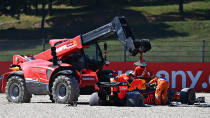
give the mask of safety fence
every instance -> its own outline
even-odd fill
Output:
[[[152,49],[144,54],[143,55],[146,60],[150,62],[210,62],[210,41],[204,41],[206,40],[198,41],[157,41],[153,40],[151,41]],[[123,48],[125,48],[119,44],[112,44],[108,50],[108,55],[111,62],[130,62],[137,61],[139,58],[139,56],[130,56],[129,53],[122,49]],[[121,50],[117,49],[120,48],[121,48]]]
[[[194,88],[196,92],[210,92],[210,73],[209,71],[210,67],[210,63],[208,62],[162,62],[150,62],[149,61],[148,66],[153,71],[151,72],[157,76],[163,76],[168,80],[170,84],[170,88],[180,91],[183,88]],[[119,73],[117,74],[119,75],[124,73],[128,73],[131,71],[135,69],[133,62],[111,62],[110,65],[104,67],[105,70],[114,70]]]
[[[152,48],[152,49],[143,55],[146,60],[150,62],[210,62],[210,41],[201,40],[197,41],[174,41],[166,40],[168,41],[151,40]],[[0,40],[0,61],[11,61],[14,54],[26,55],[31,54],[33,55],[42,52],[42,51],[50,48],[50,45],[48,44],[48,40]],[[128,52],[125,51],[125,49],[119,41],[115,40],[110,40],[105,42],[108,44],[107,57],[108,55],[107,59],[111,62],[131,62],[139,60],[139,56],[130,56]],[[104,42],[100,42],[99,44],[102,50],[102,52],[104,52],[103,47]]]

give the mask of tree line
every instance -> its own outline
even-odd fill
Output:
[[[86,5],[95,4],[99,4],[103,1],[106,1],[104,0],[0,0],[0,16],[3,15],[9,15],[13,17],[17,17],[20,16],[21,13],[26,14],[39,15],[43,15],[42,11],[43,12],[47,12],[48,15],[52,15],[52,8],[53,4],[55,5],[59,5],[63,4],[68,5]],[[46,11],[41,10],[41,14],[39,11],[39,4],[41,7],[41,9],[46,8],[44,9],[48,8],[47,9]],[[112,0],[107,0],[110,1]],[[121,0],[124,1],[126,0]]]
[[[0,15],[9,15],[13,17],[17,17],[20,16],[21,13],[28,14],[38,15],[38,5],[41,5],[45,7],[48,3],[49,15],[50,13],[52,8],[52,4],[53,0],[0,0]]]
[[[41,15],[42,15],[46,14],[51,15],[54,13],[52,11],[53,5],[58,5],[62,4],[74,6],[75,5],[97,5],[115,3],[123,3],[125,4],[130,3],[145,2],[163,2],[161,3],[167,2],[171,2],[167,0],[0,0],[0,16],[3,15],[10,15],[10,16],[18,18],[20,15],[21,14]],[[176,2],[179,6],[179,13],[182,14],[183,14],[184,10],[183,9],[183,4],[184,0],[175,0]],[[38,9],[41,8],[41,10]],[[42,7],[39,7],[40,6]]]

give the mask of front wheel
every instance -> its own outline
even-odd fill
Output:
[[[94,92],[93,94],[92,92],[89,102],[90,107],[91,106],[95,106],[99,105],[99,101],[100,99],[98,95],[98,92]]]
[[[135,106],[141,106],[141,107],[145,106],[144,97],[142,94],[137,91],[133,91],[131,92],[127,92],[126,97],[126,106],[130,106],[135,107],[133,106],[137,107]]]
[[[56,79],[55,77],[55,80],[53,84],[52,91],[53,100],[57,103],[68,104],[73,104],[78,100],[80,89],[79,91],[79,86],[78,81],[74,78],[76,77],[64,75],[59,75],[59,77],[58,75]]]
[[[193,105],[195,102],[196,97],[195,92],[193,89],[189,88],[185,88],[181,90],[180,95],[180,100],[182,104],[186,104]]]
[[[6,97],[9,102],[20,103],[29,103],[32,96],[32,94],[27,91],[24,79],[22,77],[18,76],[13,76],[9,78],[7,83],[6,86]]]

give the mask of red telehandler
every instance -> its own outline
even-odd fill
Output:
[[[135,40],[127,23],[124,17],[115,17],[111,22],[94,30],[71,39],[58,39],[50,40],[51,49],[45,51],[39,54],[31,56],[17,55],[13,55],[13,63],[11,66],[11,71],[3,74],[2,79],[2,84],[1,91],[6,93],[7,98],[9,102],[22,103],[26,102],[27,104],[31,100],[32,94],[39,95],[49,95],[52,102],[73,104],[77,101],[80,94],[81,93],[86,90],[86,92],[93,92],[96,87],[97,89],[97,82],[110,81],[110,76],[114,75],[114,71],[110,70],[103,70],[103,67],[106,61],[102,55],[101,49],[97,43],[98,41],[103,39],[112,35],[117,35],[118,39],[124,45],[131,55],[135,56],[140,50],[145,52],[151,49],[151,46],[149,40]],[[104,46],[105,48],[108,46]]]

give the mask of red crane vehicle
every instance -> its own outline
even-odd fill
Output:
[[[109,81],[110,77],[109,76],[113,74],[114,71],[110,70],[102,70],[106,60],[102,55],[101,50],[98,44],[97,45],[98,40],[101,40],[112,35],[117,35],[118,39],[127,49],[132,56],[136,55],[139,51],[139,49],[144,49],[143,51],[145,52],[151,49],[151,46],[149,40],[135,40],[127,23],[124,17],[115,17],[111,22],[94,30],[71,39],[55,39],[49,41],[51,48],[39,54],[33,56],[15,55],[13,57],[13,63],[11,66],[11,71],[3,74],[2,78],[2,82],[1,91],[6,93],[7,98],[9,102],[22,103],[26,102],[30,102],[32,94],[39,95],[49,95],[52,102],[73,104],[77,101],[80,94],[84,90],[89,90],[86,92],[90,92],[90,89],[87,89],[87,87],[94,89],[98,81]]]

